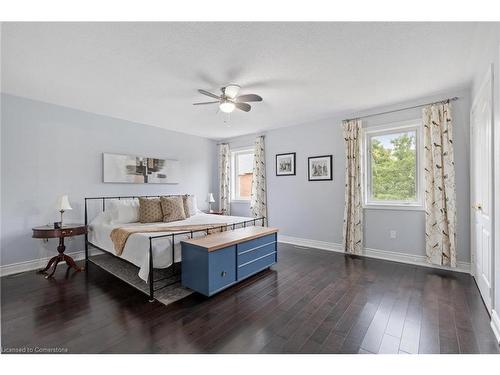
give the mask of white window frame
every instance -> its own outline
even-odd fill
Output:
[[[424,179],[423,156],[424,149],[423,144],[423,133],[422,118],[406,121],[396,122],[378,126],[374,126],[362,129],[362,137],[361,148],[362,160],[363,182],[363,207],[367,209],[404,210],[424,210]],[[370,200],[371,192],[371,160],[369,148],[371,137],[412,130],[416,131],[416,195],[417,197],[416,201],[378,201]]]
[[[254,155],[254,148],[243,147],[241,148],[231,149],[231,171],[230,169],[231,176],[230,181],[231,179],[231,202],[240,203],[246,203],[250,202],[250,197],[246,198],[247,197],[241,197],[237,195],[239,191],[238,180],[237,176],[239,172],[238,169],[238,165],[236,161],[238,155],[249,154]]]

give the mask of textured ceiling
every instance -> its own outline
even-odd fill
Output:
[[[480,36],[482,25],[475,23],[2,23],[2,92],[182,132],[218,139],[263,131],[267,129],[294,125],[340,113],[365,109],[411,99],[469,84],[474,68],[473,47]],[[191,103],[208,99],[197,93],[198,87],[217,92],[220,86],[232,82],[242,85],[242,93],[256,93],[264,97],[264,102],[254,104],[251,113],[235,111],[226,124],[227,115],[217,111],[217,105],[193,107]]]

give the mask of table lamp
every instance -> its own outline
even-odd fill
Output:
[[[63,213],[68,210],[72,210],[72,207],[71,207],[69,202],[68,195],[64,195],[60,197],[58,201],[57,207],[60,212],[61,216],[60,226],[63,227]]]
[[[211,204],[215,202],[215,200],[212,193],[209,193],[207,199],[207,201],[209,205],[209,212],[212,212],[211,205]]]

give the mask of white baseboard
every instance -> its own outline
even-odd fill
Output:
[[[341,244],[330,242],[320,241],[301,238],[278,234],[278,242],[286,243],[298,246],[310,247],[320,249],[332,251],[344,253],[343,252]]]
[[[0,276],[5,276],[23,272],[35,270],[44,268],[52,257],[45,258],[28,261],[11,264],[0,266]],[[84,251],[79,251],[66,254],[73,258],[76,261],[84,259]]]
[[[415,265],[447,270],[466,273],[470,273],[471,267],[469,262],[457,262],[457,267],[455,268],[435,265],[427,263],[425,256],[407,254],[407,253],[389,251],[364,247],[362,256],[379,259],[392,261]],[[344,251],[341,244],[337,243],[314,240],[307,239],[288,236],[279,234],[278,237],[278,241],[281,242],[295,245],[315,248],[342,253],[344,253]]]
[[[500,345],[500,319],[498,315],[494,309],[492,310],[491,319],[491,327],[495,335],[497,341]]]

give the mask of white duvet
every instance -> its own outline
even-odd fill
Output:
[[[95,218],[89,225],[89,242],[102,249],[115,255],[113,243],[110,237],[111,232],[115,227],[140,226],[148,227],[163,224],[167,226],[209,224],[217,223],[226,224],[234,224],[253,219],[246,217],[228,216],[199,213],[186,219],[169,223],[150,223],[144,224],[140,223],[114,224],[109,222],[109,218],[103,213]],[[177,232],[157,232],[153,233],[135,233],[129,236],[121,256],[124,259],[139,267],[139,277],[147,282],[149,273],[149,237],[164,234],[170,235]],[[153,263],[155,268],[165,268],[172,265],[172,251],[171,236],[152,240]],[[181,250],[180,241],[189,238],[189,235],[176,235],[175,239],[174,252],[175,262],[181,261]],[[203,233],[195,233],[193,237],[203,236]],[[261,225],[261,221],[257,221],[256,225]]]

